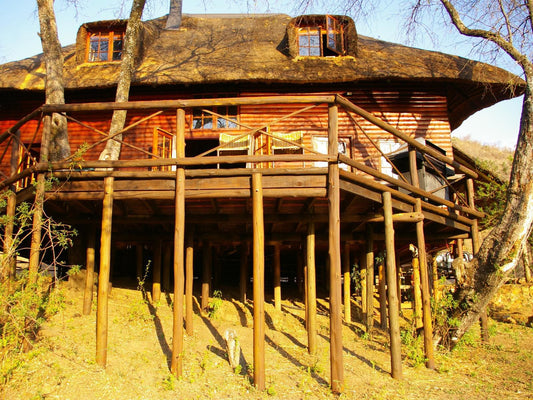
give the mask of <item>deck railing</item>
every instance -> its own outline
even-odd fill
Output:
[[[0,165],[6,165],[9,156],[7,149],[13,144],[12,148],[19,148],[20,142],[16,132],[30,121],[38,121],[33,140],[40,128],[42,119],[56,112],[66,116],[70,124],[76,124],[98,135],[99,139],[92,143],[84,143],[82,151],[74,151],[73,155],[64,160],[50,163],[43,160],[21,170],[21,164],[17,160],[30,158],[30,146],[20,147],[29,157],[11,157],[11,172],[0,184],[1,189],[20,182],[28,183],[32,175],[49,171],[73,170],[86,175],[107,170],[137,170],[138,177],[146,177],[157,172],[168,171],[179,167],[201,169],[216,168],[222,165],[242,164],[249,168],[269,168],[279,163],[288,168],[291,164],[298,167],[322,164],[343,163],[352,171],[342,172],[342,176],[360,175],[382,187],[395,187],[434,203],[477,218],[483,215],[466,202],[467,197],[457,189],[459,179],[477,179],[477,173],[466,166],[413,138],[339,95],[302,96],[277,96],[151,101],[137,101],[125,103],[92,103],[57,105],[43,105],[19,121],[11,128],[0,135],[0,145],[4,146],[0,160]],[[270,126],[324,104],[344,109],[355,124],[354,114],[375,125],[405,144],[409,150],[409,157],[412,179],[407,179],[396,169],[398,180],[364,163],[334,152],[323,154],[286,134],[271,132]],[[169,158],[168,145],[164,156],[160,154],[154,141],[148,140],[149,147],[143,148],[124,139],[135,132],[135,128],[164,113],[174,112],[176,126],[185,126],[184,113],[176,111],[200,107],[209,112],[210,107],[219,106],[267,105],[270,104],[301,104],[302,108],[254,127],[232,119],[239,127],[239,133],[196,156]],[[421,154],[429,164],[432,158],[456,171],[456,179],[452,182],[444,175],[440,176],[443,186],[454,192],[461,205],[421,189],[417,181],[416,153]],[[114,110],[122,110],[152,113],[147,116],[138,118],[119,132],[112,135],[75,117],[78,113],[110,112]],[[129,151],[128,159],[109,161],[91,159],[108,140],[116,140]],[[302,154],[270,154],[269,150],[261,154],[254,152],[253,144],[260,138],[271,145],[283,145],[297,150]],[[253,150],[241,155],[224,155],[223,149],[230,149],[240,141],[247,141]],[[375,141],[369,140],[376,151],[393,165],[388,156],[381,151]],[[48,135],[43,128],[41,143],[45,145]],[[219,119],[227,117],[215,113]],[[301,127],[305,132],[313,128]],[[185,144],[174,143],[177,147]],[[117,139],[120,134],[125,138]]]

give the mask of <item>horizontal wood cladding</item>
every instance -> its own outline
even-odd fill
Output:
[[[448,121],[446,100],[444,96],[404,88],[400,90],[392,90],[362,89],[342,94],[359,106],[413,137],[427,139],[444,150],[448,156],[452,156],[450,130]],[[303,146],[309,149],[317,149],[314,137],[327,136],[327,105],[277,104],[240,106],[238,112],[238,121],[242,125],[234,129],[210,129],[198,130],[192,129],[192,110],[186,110],[186,148],[197,154],[204,150],[216,146],[221,132],[240,134],[246,132],[245,127],[256,128],[263,128],[274,135],[278,133],[303,132]],[[375,168],[381,168],[381,155],[372,142],[379,146],[382,141],[399,142],[396,138],[360,117],[339,109],[339,136],[346,145],[346,155]],[[154,130],[157,128],[174,134],[176,130],[176,114],[172,111],[166,111],[151,118],[147,118],[152,112],[129,111],[126,125],[140,123],[124,133],[121,159],[144,159],[152,157],[147,153],[152,151]],[[97,113],[74,113],[70,116],[82,124],[69,120],[69,141],[73,153],[83,146],[90,148],[80,157],[86,160],[96,160],[106,144],[103,140],[109,129],[112,112],[101,112]],[[41,143],[42,126],[38,129],[38,121],[30,121],[21,130],[21,141],[26,144],[33,142]],[[7,141],[0,145],[1,154],[5,153],[1,161],[2,172],[7,175],[9,170],[10,146],[6,149]],[[261,140],[256,141],[254,154],[272,154],[268,140],[264,135]],[[0,121],[0,130],[4,131],[16,122],[12,119]],[[283,163],[277,162],[264,166],[270,167],[303,166],[296,163]],[[241,93],[242,96],[262,95],[258,93]],[[305,166],[322,166],[314,163]]]

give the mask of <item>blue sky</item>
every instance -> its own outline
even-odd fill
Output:
[[[1,11],[0,18],[0,63],[22,59],[42,52],[38,35],[39,27],[35,0],[0,0]],[[517,138],[522,99],[520,98],[502,102],[475,114],[462,124],[453,134],[458,137],[469,137],[483,143],[493,144],[514,149]],[[56,0],[56,14],[61,45],[68,45],[75,41],[77,29],[83,22],[121,17],[128,17],[131,0],[79,0],[77,8],[67,4],[73,0]],[[293,15],[295,11],[285,5],[292,2],[257,0],[184,0],[184,13],[284,12]],[[374,15],[361,21],[356,20],[357,29],[360,34],[398,43],[404,41],[400,19],[390,9],[388,15]],[[429,39],[420,38],[413,46],[441,51],[476,59],[471,53],[471,43],[467,43],[451,29],[444,28],[441,36],[448,39],[435,46]],[[148,19],[161,16],[168,12],[168,0],[148,0],[143,19]],[[338,11],[331,9],[315,9],[310,11],[322,13]],[[512,64],[507,63],[503,67],[512,68]],[[394,1],[391,8],[395,7]]]

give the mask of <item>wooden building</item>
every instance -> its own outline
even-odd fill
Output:
[[[192,249],[201,249],[202,304],[205,308],[211,284],[211,271],[243,297],[253,290],[254,318],[254,383],[264,389],[264,295],[272,293],[276,307],[280,306],[280,275],[293,274],[304,288],[308,310],[309,350],[314,352],[316,277],[325,283],[330,302],[331,340],[331,386],[336,393],[342,390],[342,274],[346,283],[355,258],[367,270],[367,329],[373,326],[374,252],[385,250],[388,294],[392,376],[401,377],[399,350],[397,259],[412,242],[419,248],[428,364],[432,364],[428,277],[425,250],[433,244],[477,235],[477,219],[483,215],[474,208],[473,185],[477,172],[455,159],[449,133],[470,115],[497,102],[520,94],[524,87],[518,78],[499,68],[455,56],[407,47],[358,35],[353,20],[344,16],[316,15],[293,17],[278,15],[184,15],[180,29],[165,29],[166,17],[142,23],[142,40],[136,55],[136,67],[128,103],[113,103],[126,22],[117,20],[82,24],[74,45],[64,47],[66,106],[44,105],[45,70],[42,55],[0,66],[1,187],[15,189],[17,202],[44,195],[46,213],[79,229],[90,251],[100,248],[97,348],[97,362],[106,365],[106,300],[112,253],[133,249],[137,263],[121,263],[117,254],[112,265],[121,273],[134,278],[143,267],[143,248],[153,252],[153,298],[174,281],[174,293],[185,293],[185,316],[188,325],[192,310]],[[54,112],[67,115],[71,158],[48,163],[38,157],[47,149],[47,121]],[[127,109],[127,123],[122,135],[120,160],[97,160],[106,143],[112,110]],[[172,369],[181,374],[183,299],[176,295]],[[35,192],[31,181],[41,182],[47,174],[55,176],[54,187]],[[87,271],[94,269],[94,255],[87,260]],[[235,250],[241,255],[240,261],[228,261]],[[350,301],[350,285],[345,286],[345,303]],[[247,255],[254,266],[248,272]],[[253,289],[246,286],[253,275]]]

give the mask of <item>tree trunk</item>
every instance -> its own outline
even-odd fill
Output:
[[[46,83],[45,88],[46,100],[46,104],[64,104],[63,57],[61,49],[61,45],[58,38],[56,21],[53,6],[54,0],[37,0],[40,28],[40,35],[45,63],[46,69]],[[67,158],[70,154],[70,148],[68,138],[67,121],[65,117],[59,114],[53,114],[51,120],[51,124],[49,136],[45,139],[49,142],[48,158],[40,161],[58,161]]]
[[[506,207],[500,223],[494,228],[484,241],[477,256],[467,267],[467,275],[465,283],[457,292],[459,303],[458,307],[452,311],[451,316],[459,320],[459,325],[448,343],[452,347],[479,318],[481,313],[487,306],[493,296],[506,280],[508,273],[515,268],[527,243],[531,231],[533,220],[533,81],[533,67],[531,72],[526,71],[527,84],[525,93],[520,126],[520,131],[514,159],[508,191]]]
[[[141,24],[141,18],[145,3],[145,0],[134,0],[131,10],[126,30],[124,41],[124,46],[115,100],[117,102],[127,102],[129,98],[129,92],[135,65],[135,55],[139,40],[139,35]],[[108,140],[105,148],[99,156],[99,160],[118,160],[120,155],[121,147],[122,134],[118,134],[113,140]],[[125,110],[116,110],[113,113],[109,134],[111,136],[123,129],[125,124],[127,113]]]

